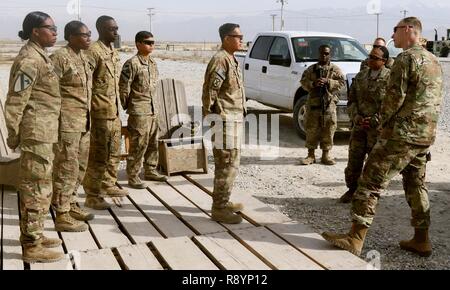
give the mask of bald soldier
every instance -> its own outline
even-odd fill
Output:
[[[118,169],[120,158],[121,126],[119,115],[120,98],[119,97],[119,80],[121,69],[120,58],[118,52],[114,49],[112,45],[118,35],[118,27],[114,19],[108,16],[100,16],[97,21],[96,26],[99,33],[99,40],[93,44],[87,52],[89,59],[92,63],[93,69],[93,79],[91,111],[92,117],[92,122],[90,148],[89,161],[85,179],[83,185],[87,195],[86,198],[85,206],[91,208],[98,210],[103,210],[107,209],[111,206],[103,197],[120,198],[126,196],[128,192],[116,186]]]
[[[224,223],[233,224],[242,223],[242,217],[235,213],[243,209],[243,205],[230,202],[230,197],[234,181],[237,175],[240,162],[240,137],[245,110],[245,103],[244,87],[240,67],[234,55],[235,52],[241,49],[243,37],[239,24],[226,23],[219,28],[219,32],[222,42],[222,47],[213,57],[209,63],[206,71],[202,99],[204,117],[215,117],[214,120],[219,119],[214,126],[216,131],[213,137],[213,149],[215,168],[212,213],[212,219]]]
[[[143,162],[144,164],[144,180],[165,182],[167,178],[157,172],[158,158],[158,124],[154,99],[156,92],[156,88],[159,75],[156,62],[151,56],[155,45],[155,41],[152,33],[145,31],[140,31],[135,37],[135,41],[138,53],[124,64],[119,83],[122,105],[129,115],[128,122],[128,130],[130,134],[130,145],[129,154],[127,160],[127,167],[128,183],[130,187],[137,189],[145,189],[146,185],[142,181],[139,176]]]
[[[421,22],[416,17],[408,17],[399,22],[394,29],[393,39],[396,47],[404,50],[397,58],[392,68],[387,92],[381,107],[381,122],[382,132],[379,140],[370,153],[352,203],[352,227],[349,233],[345,234],[323,233],[323,237],[337,247],[347,250],[356,255],[360,255],[368,229],[371,225],[375,215],[377,202],[381,194],[397,174],[402,173],[405,194],[408,204],[411,208],[411,224],[415,230],[414,237],[410,240],[400,242],[400,247],[405,250],[413,252],[425,257],[431,255],[432,248],[428,232],[430,224],[430,207],[427,190],[425,183],[426,167],[430,147],[435,140],[443,87],[442,68],[437,58],[420,45],[422,26]]]

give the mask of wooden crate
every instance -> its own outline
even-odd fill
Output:
[[[190,137],[192,138],[172,139],[167,139],[159,140],[159,164],[162,170],[169,176],[174,173],[185,172],[193,172],[201,170],[205,173],[208,173],[207,151],[202,137]]]
[[[20,154],[15,152],[8,147],[6,142],[7,136],[7,131],[4,116],[3,102],[0,98],[0,184],[5,185],[13,186],[17,187],[19,180],[20,164],[19,162]]]

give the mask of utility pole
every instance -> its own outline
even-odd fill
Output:
[[[152,16],[155,15],[152,11],[153,10],[156,8],[147,8],[148,12],[147,16],[148,15],[149,16],[150,28],[149,32],[152,32]]]
[[[281,3],[281,29],[279,30],[283,31],[284,29],[284,24],[285,26],[284,19],[284,6],[288,3],[287,0],[277,0],[277,3]]]
[[[403,18],[406,18],[407,11],[408,12],[410,11],[404,10],[403,10],[399,12],[403,13]]]
[[[78,11],[77,15],[78,17],[78,21],[81,21],[81,0],[76,1],[78,2],[77,13]]]
[[[277,14],[272,14],[270,15],[272,18],[272,31],[275,31],[275,16],[276,18]]]
[[[379,15],[382,13],[378,13],[374,14],[377,16],[377,39],[379,36]]]

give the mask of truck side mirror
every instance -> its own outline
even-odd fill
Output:
[[[286,58],[281,55],[270,55],[269,58],[269,64],[272,65],[277,65],[286,67],[290,67],[291,63],[291,59],[290,57]]]

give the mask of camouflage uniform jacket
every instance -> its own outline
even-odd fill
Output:
[[[348,103],[348,111],[351,121],[358,115],[365,117],[371,117],[371,128],[377,128],[380,123],[380,110],[382,101],[386,93],[386,90],[390,75],[390,69],[383,67],[376,77],[371,77],[371,70],[367,68],[357,74],[350,89]]]
[[[223,49],[222,49],[214,55],[209,64],[206,71],[202,97],[203,107],[203,113],[205,116],[209,114],[218,114],[223,118],[225,118],[230,121],[243,119],[243,114],[246,112],[244,86],[240,67],[235,57]]]
[[[307,105],[314,108],[320,107],[321,103],[320,94],[320,89],[313,86],[315,81],[320,78],[320,69],[322,69],[322,73],[323,77],[327,78],[329,82],[325,87],[325,99],[329,102],[334,101],[336,104],[339,100],[339,96],[340,90],[344,88],[345,84],[344,76],[339,67],[333,64],[322,66],[318,64],[314,64],[307,69],[303,74],[301,80],[301,87],[310,94],[307,101]]]
[[[45,143],[56,143],[58,140],[58,121],[60,114],[61,104],[61,100],[58,77],[54,70],[52,62],[45,51],[36,43],[29,41],[20,51],[13,64],[11,69],[8,93],[5,108],[5,119],[8,131],[8,139],[11,140],[20,138],[21,141],[28,140],[32,140]],[[15,144],[18,145],[16,140]]]
[[[114,119],[118,117],[120,104],[119,93],[120,63],[120,58],[118,52],[112,48],[108,48],[102,41],[96,41],[87,52],[88,57],[94,69],[93,74],[92,101],[92,118],[99,119]]]
[[[122,105],[129,115],[151,115],[155,114],[155,107],[153,103],[153,99],[155,96],[157,83],[159,75],[156,63],[153,58],[150,57],[147,59],[140,55],[136,55],[125,63],[123,67],[119,83],[120,91],[120,96]]]
[[[60,131],[76,133],[89,131],[90,123],[90,115],[92,84],[92,73],[91,68],[82,50],[78,55],[69,46],[60,49],[50,56],[55,67],[55,70],[60,77],[60,88],[62,100],[60,123]]]
[[[437,58],[421,46],[417,44],[406,50],[398,56],[392,69],[390,79],[385,98],[382,103],[381,114],[383,129],[383,139],[387,137],[393,140],[406,142],[410,144],[428,146],[434,144],[442,97],[443,83],[441,66]]]

